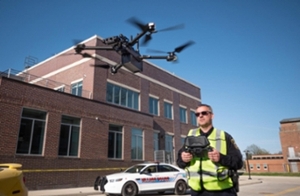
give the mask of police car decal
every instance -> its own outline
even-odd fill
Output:
[[[135,180],[140,184],[141,183],[152,183],[163,182],[174,181],[174,178],[166,177],[148,177],[146,178],[140,178]]]

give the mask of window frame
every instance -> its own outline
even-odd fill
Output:
[[[165,118],[173,120],[174,115],[173,114],[173,103],[167,100],[164,100],[164,116]]]
[[[160,115],[159,106],[159,98],[155,96],[151,95],[149,95],[149,100],[148,98],[149,104],[149,113],[154,115],[158,116]]]
[[[82,119],[80,118],[67,115],[62,115],[61,118],[60,130],[59,135],[58,154],[59,157],[79,157],[80,151],[80,143],[81,131],[81,127]],[[62,135],[64,130],[63,127],[68,127],[68,139],[67,150],[66,154],[60,154],[63,149],[62,142],[61,144],[62,139]],[[73,136],[75,136],[75,138],[76,140],[76,135],[74,133],[76,134],[76,131],[78,132],[76,144],[78,145],[74,147],[77,147],[76,154],[77,155],[73,155],[71,154],[72,146],[74,141],[72,140],[74,139]],[[77,124],[75,124],[63,122],[64,120],[72,120],[79,121],[79,123]],[[77,130],[75,129],[72,128],[77,128]],[[65,119],[64,118],[65,116]]]
[[[83,93],[83,79],[81,79],[71,82],[70,94],[77,96],[82,97]],[[74,95],[73,91],[75,88],[76,92]]]
[[[192,110],[190,110],[190,121],[191,125],[196,126],[198,126],[197,117],[195,115],[196,111]]]
[[[124,86],[114,82],[108,81],[107,80],[106,89],[106,102],[110,103],[135,110],[140,111],[140,92],[136,90],[132,90],[132,88]]]
[[[18,136],[16,151],[16,154],[21,155],[33,155],[42,156],[44,152],[45,138],[47,120],[48,114],[46,111],[29,108],[24,107],[22,110],[22,114],[21,115],[19,131]],[[24,141],[25,140],[23,139],[26,135],[26,130],[22,129],[23,128],[21,127],[26,128],[21,124],[25,122],[22,120],[26,120],[31,122],[30,125],[30,133],[28,146],[27,153],[25,152],[21,146]],[[41,132],[39,139],[38,149],[39,153],[33,153],[32,150],[35,144],[34,143],[36,137],[35,136],[36,131],[36,126],[41,126],[41,125],[35,123],[38,122],[42,123],[42,129],[40,130]],[[41,113],[38,115],[43,115],[43,118],[40,118],[30,117],[34,111],[34,115],[35,114]],[[21,138],[22,132],[24,132],[24,136],[22,137]],[[25,112],[29,112],[27,113],[25,115]],[[22,139],[23,141],[19,141]]]
[[[180,121],[181,123],[185,123],[185,125],[188,121],[187,114],[187,108],[184,106],[180,105],[179,108],[179,115]]]
[[[108,137],[108,151],[107,158],[111,159],[115,159],[122,160],[123,158],[123,152],[124,146],[123,148],[124,141],[123,143],[124,137],[123,139],[124,133],[123,135],[124,129],[124,127],[122,126],[117,125],[113,124],[109,124]],[[110,157],[110,139],[109,141],[110,134],[114,134],[113,148],[113,157]],[[118,141],[118,136],[121,136],[121,139],[120,150],[122,152],[118,152],[118,150],[119,150],[117,145]],[[112,127],[116,127],[120,130],[112,130]],[[120,154],[120,157],[116,156],[119,154]]]
[[[144,160],[144,131],[142,129],[136,128],[132,128],[131,131],[131,159],[134,160],[139,161]],[[141,148],[139,152],[138,146],[139,148],[139,144],[141,144]],[[138,154],[141,153],[141,155]]]

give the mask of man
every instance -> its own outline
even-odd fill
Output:
[[[237,170],[243,167],[242,155],[234,140],[231,135],[221,130],[219,130],[213,127],[212,120],[214,116],[211,106],[204,104],[200,104],[196,110],[196,115],[199,126],[199,128],[190,130],[187,136],[204,136],[209,140],[212,150],[208,150],[205,155],[199,156],[187,151],[186,146],[179,150],[178,154],[177,165],[181,168],[186,169],[187,173],[189,187],[191,188],[191,196],[235,196],[237,195],[238,179]],[[235,179],[231,176],[237,177]]]

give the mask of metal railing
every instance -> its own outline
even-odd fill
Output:
[[[49,78],[44,78],[27,73],[23,71],[20,71],[12,69],[9,69],[3,72],[0,72],[0,76],[3,77],[5,77],[17,80],[36,85],[55,90],[62,89],[59,87],[63,87],[65,93],[72,94],[72,89],[71,85],[69,85],[53,80],[47,79]],[[92,99],[92,92],[84,90],[82,90],[80,94],[82,94],[80,96],[85,98]]]

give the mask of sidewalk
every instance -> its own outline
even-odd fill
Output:
[[[71,196],[72,195],[89,194],[95,196],[105,196],[105,194],[101,194],[100,192],[94,190],[94,187],[90,186],[92,187],[82,187],[72,188],[60,189],[40,190],[35,190],[29,191],[28,196],[50,196],[67,195]],[[250,178],[252,179],[248,179],[248,176],[243,176],[240,176],[240,181],[239,179],[240,186],[250,185],[253,184],[262,183],[262,181],[259,176],[254,176]]]

